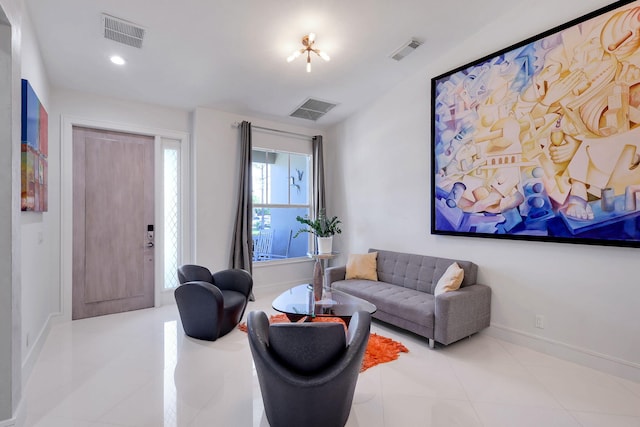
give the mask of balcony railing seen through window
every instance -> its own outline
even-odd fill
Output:
[[[306,256],[308,249],[308,239],[306,235],[293,239],[294,235],[302,225],[296,221],[296,215],[305,216],[310,214],[310,173],[311,155],[292,153],[277,151],[254,150],[252,154],[252,197],[253,209],[252,230],[254,250],[254,262],[258,262]]]

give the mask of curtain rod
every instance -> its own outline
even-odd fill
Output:
[[[254,125],[252,123],[251,127],[256,129],[285,134],[291,135],[307,139],[311,139],[314,137],[313,136],[287,131],[276,129],[265,127]],[[240,122],[235,122],[231,125],[236,128],[240,126]]]

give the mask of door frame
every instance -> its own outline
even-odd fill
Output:
[[[72,254],[73,232],[73,125],[97,129],[152,136],[154,137],[154,162],[155,200],[154,213],[156,230],[162,230],[164,226],[163,217],[163,164],[163,138],[180,142],[181,177],[182,245],[182,260],[190,260],[192,251],[191,178],[190,166],[191,162],[189,133],[123,123],[110,122],[65,115],[61,116],[61,187],[60,228],[61,232],[60,245],[60,297],[61,305],[60,310],[63,319],[71,320],[73,258]],[[173,291],[163,289],[164,279],[164,242],[162,233],[157,232],[155,241],[154,274],[154,308],[173,302]]]

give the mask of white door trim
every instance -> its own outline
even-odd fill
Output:
[[[61,236],[60,241],[60,312],[64,320],[71,320],[72,283],[73,201],[73,153],[72,144],[73,138],[72,127],[77,126],[154,136],[156,182],[155,191],[155,218],[156,230],[160,230],[162,223],[162,180],[161,169],[162,137],[179,141],[181,146],[181,167],[182,197],[183,259],[187,260],[191,259],[192,237],[190,222],[191,218],[190,208],[191,204],[190,177],[190,145],[189,134],[185,132],[146,127],[133,124],[103,121],[73,116],[62,115],[60,129],[61,151],[61,163],[60,186],[61,190],[60,221]],[[155,291],[154,306],[162,305],[163,279],[162,253],[158,251],[155,258]],[[155,249],[161,249],[162,245],[157,245]]]

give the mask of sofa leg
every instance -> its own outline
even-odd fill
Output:
[[[434,339],[430,339],[429,337],[428,341],[430,350],[431,349],[434,349],[435,345],[435,343]]]

